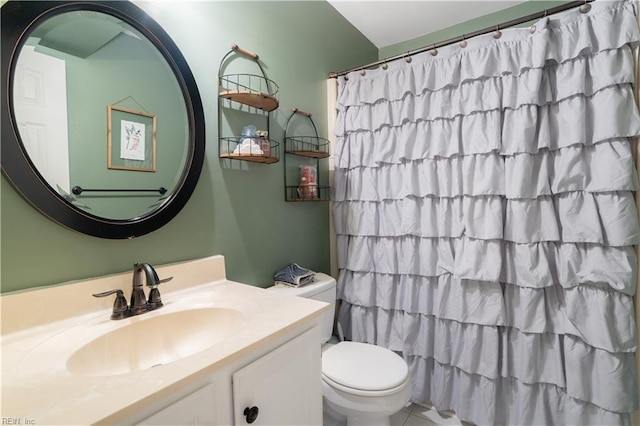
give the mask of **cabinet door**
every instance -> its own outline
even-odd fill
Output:
[[[160,425],[185,426],[214,425],[216,422],[214,410],[215,384],[212,383],[192,393],[180,400],[166,407],[143,421],[138,425]]]
[[[251,419],[247,419],[245,412],[255,414],[257,406],[257,416],[252,423],[256,425],[322,425],[321,350],[319,328],[316,326],[233,374],[233,397],[235,425],[247,425]]]

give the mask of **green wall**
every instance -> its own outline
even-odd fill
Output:
[[[150,43],[128,36],[120,35],[86,59],[66,55],[69,131],[70,186],[80,186],[86,188],[157,188],[164,187],[171,190],[175,185],[186,160],[184,145],[175,141],[184,141],[188,134],[187,115],[181,93],[173,75],[161,56]],[[155,172],[107,169],[107,104],[153,114],[156,118],[156,162],[157,168]],[[159,203],[160,194],[153,195],[137,193],[128,195],[86,193],[77,198],[77,204],[88,207],[90,213],[116,219],[125,219],[140,216],[149,211],[149,206]],[[117,154],[119,145],[117,121],[112,142],[114,152],[112,156],[115,164],[121,164]],[[151,155],[152,147],[147,143],[147,156]]]
[[[538,0],[530,0],[523,3],[501,11],[485,15],[441,30],[428,33],[423,36],[403,42],[381,48],[379,51],[378,59],[383,59],[395,56],[449,39],[461,36],[466,33],[471,33],[489,27],[548,9],[568,2],[564,1]],[[461,7],[464,7],[464,3],[460,2]],[[424,30],[428,31],[428,27]]]
[[[5,292],[130,270],[133,262],[167,263],[218,254],[225,255],[228,278],[265,287],[272,279],[273,272],[291,262],[324,272],[329,272],[329,208],[327,202],[285,203],[283,199],[283,161],[270,165],[220,160],[218,156],[217,129],[217,72],[220,61],[232,42],[258,53],[262,59],[267,75],[280,85],[280,108],[272,115],[271,138],[281,141],[284,125],[292,107],[298,107],[312,113],[321,136],[326,136],[326,94],[325,83],[328,72],[345,69],[376,60],[378,50],[324,1],[259,1],[197,2],[172,2],[137,3],[165,28],[186,57],[198,84],[205,112],[207,139],[206,159],[200,180],[190,201],[174,220],[164,227],[148,235],[129,240],[105,240],[76,233],[52,222],[37,211],[18,195],[3,176],[0,189],[1,261],[0,267],[1,291]]]

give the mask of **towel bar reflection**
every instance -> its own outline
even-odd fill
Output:
[[[95,189],[83,188],[79,186],[74,186],[72,189],[72,193],[75,195],[80,195],[84,192],[157,192],[162,195],[163,195],[167,192],[167,188],[161,187],[158,189]]]

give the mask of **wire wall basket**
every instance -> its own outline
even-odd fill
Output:
[[[277,141],[265,138],[253,138],[255,143],[245,145],[241,142],[247,137],[243,136],[225,137],[220,138],[220,149],[219,158],[237,159],[260,163],[275,163],[279,161],[279,144]]]
[[[295,136],[285,138],[286,148],[286,152],[293,154],[320,159],[329,157],[329,150],[330,142],[328,139],[315,136]]]
[[[280,158],[280,150],[278,142],[269,138],[270,122],[270,113],[279,107],[278,85],[267,77],[259,59],[258,55],[233,43],[231,49],[221,60],[218,72],[218,133],[219,157],[222,158],[270,164],[278,162]],[[227,59],[231,60],[236,59],[236,54],[240,54],[252,59],[262,75],[243,73],[235,73],[231,74],[223,73]],[[237,135],[232,129],[238,127],[238,113],[250,113],[240,120],[245,121],[241,137]],[[227,118],[232,135],[222,137],[223,118]],[[256,109],[247,111],[234,105],[233,102]],[[264,130],[258,131],[255,126],[258,122],[262,123]],[[229,117],[223,117],[223,109],[227,113]]]
[[[284,156],[285,160],[284,172],[285,190],[285,201],[326,201],[330,200],[330,186],[320,185],[320,169],[319,159],[327,158],[330,154],[329,150],[330,146],[330,142],[328,139],[319,137],[317,129],[310,113],[294,107],[285,125],[284,141],[285,147],[285,154],[289,154],[299,158],[305,158],[310,159],[311,163],[301,164],[299,166],[300,173],[298,185],[293,186],[287,183],[287,175],[289,168],[287,166],[287,155]],[[287,132],[290,131],[290,122],[296,116],[300,116],[304,117],[308,120],[312,127],[314,136],[291,136],[287,137]]]
[[[314,201],[329,201],[331,189],[329,186],[308,185],[299,185],[295,186],[285,186],[286,196],[286,201],[291,202]]]
[[[278,96],[279,87],[275,82],[263,76],[251,74],[227,74],[219,77],[219,96],[223,98],[231,100],[269,112],[277,109],[279,105]]]

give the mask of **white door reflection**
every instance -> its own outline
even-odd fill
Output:
[[[67,106],[66,68],[64,60],[52,57],[35,51],[33,46],[24,46],[18,58],[15,74],[13,99],[16,120],[22,141],[35,167],[52,188],[62,189],[65,193],[70,193]]]

